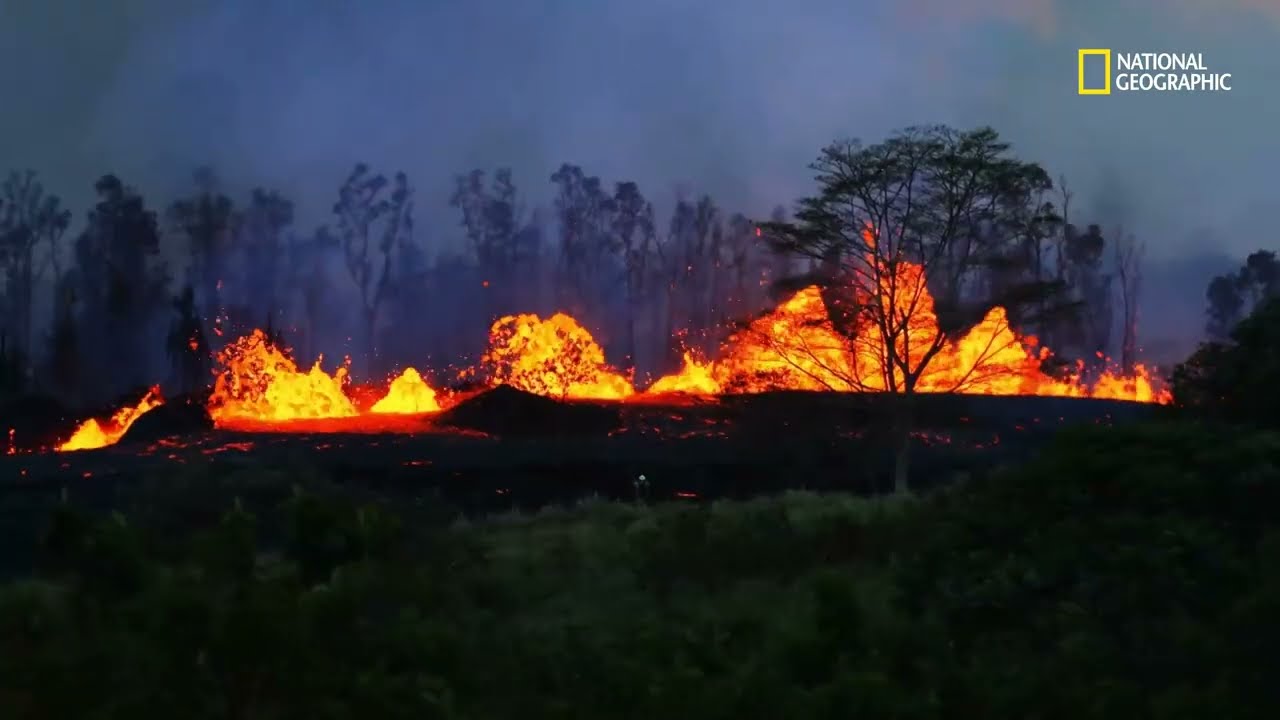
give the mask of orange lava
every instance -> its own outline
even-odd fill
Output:
[[[435,390],[425,382],[417,370],[411,367],[406,369],[391,382],[386,395],[372,405],[371,412],[377,414],[416,414],[438,412],[442,409]]]
[[[847,291],[852,308],[873,308],[853,318],[857,331],[850,338],[836,331],[828,306],[817,286],[806,287],[729,339],[719,359],[709,364],[695,363],[686,356],[683,369],[654,383],[650,391],[719,394],[728,392],[747,393],[783,389],[853,392],[901,391],[904,386],[904,368],[919,369],[930,349],[937,349],[920,374],[914,391],[929,393],[1090,397],[1164,404],[1172,401],[1169,391],[1158,387],[1155,374],[1139,363],[1130,376],[1108,371],[1091,384],[1082,383],[1079,377],[1055,378],[1040,369],[1052,352],[1038,346],[1037,338],[1020,336],[1010,324],[1005,308],[996,306],[958,340],[943,339],[922,266],[900,261],[893,269],[892,280],[879,283],[894,290],[873,295],[855,286]],[[881,276],[888,276],[887,262],[869,256],[867,263]],[[897,326],[881,327],[876,318],[898,318]],[[886,343],[886,332],[895,339],[892,354]]]
[[[57,452],[66,452],[103,448],[115,444],[140,416],[164,403],[158,387],[152,387],[137,404],[120,409],[109,419],[100,422],[96,419],[90,419],[82,423],[68,440],[56,447]]]
[[[1053,354],[1033,337],[1020,335],[1010,324],[1004,307],[993,307],[983,319],[958,338],[943,338],[922,266],[907,262],[889,264],[870,252],[866,264],[891,292],[869,292],[852,283],[842,292],[806,287],[729,338],[716,359],[702,360],[686,352],[681,370],[656,380],[641,394],[627,375],[610,366],[592,334],[571,316],[560,312],[545,319],[530,313],[499,318],[490,329],[487,349],[477,370],[492,385],[506,384],[531,393],[564,399],[637,400],[677,394],[695,398],[785,389],[848,392],[903,391],[903,365],[917,371],[927,352],[933,352],[913,388],[920,393],[1089,397],[1166,404],[1172,399],[1151,370],[1138,364],[1130,376],[1111,371],[1084,383],[1081,362],[1072,376],[1054,377],[1040,369]],[[323,371],[320,358],[306,371],[258,329],[221,350],[209,409],[216,426],[226,428],[323,432],[418,431],[426,426],[407,416],[440,412],[442,399],[414,368],[405,369],[366,413],[352,398],[346,361],[331,374]],[[137,417],[163,402],[156,388],[136,406],[123,409],[108,421],[87,420],[58,451],[104,447],[117,441]],[[829,299],[861,309],[850,321],[852,331],[840,333],[831,319]],[[874,319],[895,318],[886,329]],[[892,353],[885,337],[893,337]]]
[[[330,375],[321,368],[322,357],[307,371],[301,371],[295,362],[283,349],[276,346],[262,330],[254,330],[251,334],[243,336],[218,353],[217,361],[220,367],[209,402],[209,409],[216,426],[222,427],[244,421],[257,423],[326,418],[353,417],[358,415],[357,408],[344,391],[349,380],[347,364],[343,364]]]
[[[544,320],[533,313],[501,317],[490,329],[488,349],[482,358],[481,364],[492,385],[505,384],[534,394],[567,399],[624,399],[637,393],[631,381],[606,363],[603,350],[588,331],[569,315],[559,312]]]
[[[723,390],[721,383],[715,378],[716,368],[715,363],[700,361],[687,351],[683,357],[683,365],[680,371],[660,378],[652,384],[645,392],[649,394],[658,394],[681,393],[704,395],[720,394]]]

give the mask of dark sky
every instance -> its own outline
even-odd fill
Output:
[[[546,195],[550,171],[567,159],[607,180],[635,178],[655,197],[670,198],[676,187],[709,192],[728,208],[760,213],[809,189],[807,164],[822,145],[840,135],[877,139],[891,128],[915,123],[992,124],[1014,142],[1021,154],[1069,177],[1082,213],[1105,196],[1123,210],[1157,256],[1208,248],[1239,254],[1271,242],[1280,110],[1280,0],[362,0],[111,0],[0,0],[0,166],[33,167],[82,214],[94,177],[110,169],[159,200],[182,188],[195,165],[210,163],[235,187],[265,183],[298,198],[309,223],[319,222],[344,172],[358,159],[385,170],[404,169],[417,184],[424,218],[442,210],[452,174],[474,166],[511,165],[535,201]],[[1075,50],[1078,46],[1203,52],[1210,67],[1235,74],[1231,94],[1082,97],[1075,94]],[[450,225],[425,223],[442,243],[457,233]]]

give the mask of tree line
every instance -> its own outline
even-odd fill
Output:
[[[951,332],[973,323],[981,309],[1003,304],[1017,329],[1037,336],[1063,360],[1093,364],[1106,355],[1128,368],[1135,362],[1144,247],[1127,229],[1073,221],[1071,190],[1036,163],[1019,160],[994,130],[931,126],[904,129],[877,143],[838,142],[825,149],[816,163],[818,193],[789,208],[779,205],[768,220],[725,211],[709,195],[677,197],[666,218],[658,219],[653,198],[632,181],[609,182],[567,162],[550,175],[551,203],[532,209],[509,168],[478,169],[456,176],[450,199],[462,243],[436,242],[445,232],[423,233],[415,224],[415,187],[405,172],[384,173],[359,163],[337,186],[329,222],[309,231],[297,227],[293,201],[278,191],[259,187],[236,199],[209,169],[195,172],[192,192],[157,207],[115,174],[95,182],[97,201],[72,236],[72,212],[29,171],[11,173],[0,189],[0,260],[4,275],[3,382],[7,392],[36,389],[82,402],[99,402],[160,377],[185,392],[205,386],[213,353],[233,335],[263,326],[309,361],[340,337],[366,377],[376,377],[404,364],[446,365],[478,354],[483,330],[500,314],[564,309],[596,333],[611,360],[642,378],[674,368],[686,347],[711,353],[735,323],[771,307],[794,283],[856,276],[867,250],[855,224],[872,221],[889,241],[874,255],[924,264],[944,329]],[[38,321],[41,294],[53,298],[48,322]]]

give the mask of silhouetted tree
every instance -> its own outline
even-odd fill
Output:
[[[4,293],[6,322],[13,352],[29,360],[33,358],[33,310],[36,287],[49,267],[53,269],[55,278],[60,275],[59,253],[61,240],[70,223],[71,212],[62,208],[58,197],[47,193],[33,171],[12,172],[0,186],[0,263],[6,280]]]
[[[1265,300],[1280,296],[1280,264],[1274,251],[1260,250],[1249,255],[1244,264],[1237,272],[1214,277],[1206,290],[1206,298],[1208,302],[1206,331],[1211,340],[1225,340],[1239,321]]]
[[[309,357],[318,354],[317,337],[324,321],[323,313],[330,286],[328,265],[330,260],[338,251],[340,240],[326,227],[320,227],[308,235],[290,237],[285,255],[288,259],[285,284],[297,298],[301,307],[301,320],[303,327],[294,340],[295,346],[302,356]]]
[[[555,206],[559,228],[557,299],[561,307],[581,316],[585,311],[585,303],[599,300],[599,293],[608,287],[610,279],[602,270],[605,262],[610,258],[612,239],[609,223],[613,200],[604,190],[599,177],[585,175],[580,167],[564,163],[550,178],[557,187]]]
[[[1232,275],[1220,275],[1213,278],[1206,289],[1207,311],[1206,333],[1211,339],[1220,340],[1229,337],[1231,331],[1242,317],[1244,309],[1244,300],[1240,292],[1237,276]]]
[[[114,175],[106,175],[95,184],[98,201],[88,215],[86,228],[77,240],[75,249],[81,327],[78,333],[83,349],[101,360],[94,368],[109,375],[94,379],[94,388],[111,393],[149,384],[149,369],[144,350],[151,317],[165,294],[167,279],[157,261],[160,248],[156,214],[146,208],[143,198]],[[82,390],[90,389],[89,384],[81,383]]]
[[[1089,225],[1083,233],[1071,224],[1065,224],[1063,230],[1064,239],[1061,272],[1066,284],[1080,305],[1081,311],[1066,318],[1067,331],[1054,339],[1063,341],[1063,348],[1072,347],[1087,362],[1096,364],[1097,359],[1106,355],[1112,331],[1112,276],[1104,270],[1106,241],[1097,225]]]
[[[1113,244],[1115,273],[1119,282],[1120,306],[1120,314],[1122,322],[1120,364],[1122,369],[1126,374],[1132,372],[1138,356],[1138,311],[1142,288],[1142,269],[1145,256],[1145,243],[1140,241],[1121,227],[1115,230]]]
[[[728,289],[721,315],[713,320],[719,325],[726,325],[736,319],[745,317],[756,311],[759,281],[766,271],[767,265],[758,257],[754,223],[742,214],[736,213],[729,217],[725,230],[726,259],[724,269],[728,277],[727,284]]]
[[[55,288],[53,322],[48,338],[47,363],[47,374],[52,386],[63,395],[74,398],[79,395],[82,357],[80,352],[79,331],[77,312],[76,291],[72,274],[68,273],[58,279]]]
[[[1261,300],[1250,313],[1232,327],[1227,338],[1203,343],[1191,357],[1175,369],[1171,380],[1176,405],[1195,411],[1197,416],[1274,427],[1280,423],[1276,408],[1280,406],[1280,296],[1272,295]]]
[[[292,225],[294,217],[294,204],[278,192],[257,188],[252,191],[249,203],[244,212],[241,237],[245,253],[248,304],[256,313],[265,313],[270,317],[276,317],[281,312],[283,299],[280,290],[283,273],[285,231]]]
[[[689,321],[692,316],[690,294],[687,289],[694,272],[697,233],[696,224],[697,217],[696,206],[685,198],[678,197],[669,220],[666,238],[656,247],[661,269],[661,281],[666,289],[664,323],[657,336],[665,339],[660,360],[660,370],[665,370],[677,365],[689,338]]]
[[[634,371],[636,364],[637,325],[646,296],[646,283],[649,259],[654,235],[652,206],[643,196],[635,182],[626,181],[615,184],[611,230],[621,254],[624,271],[625,307],[625,325],[622,344],[625,369]]]
[[[180,295],[173,299],[174,315],[167,338],[166,347],[173,375],[183,393],[193,392],[203,387],[207,382],[210,369],[210,349],[195,302],[193,288],[189,285],[184,287]]]
[[[0,397],[19,394],[27,387],[27,364],[20,351],[12,346],[8,339],[8,333],[0,330]]]
[[[487,322],[499,315],[513,311],[518,271],[523,271],[527,278],[529,268],[525,267],[517,241],[521,227],[521,211],[518,205],[517,191],[509,168],[500,168],[495,173],[491,185],[486,185],[485,171],[477,169],[455,178],[455,188],[450,200],[451,206],[461,210],[461,222],[483,283],[484,313]]]
[[[366,367],[371,372],[376,372],[378,367],[377,343],[380,314],[384,303],[394,292],[394,269],[398,254],[412,233],[412,192],[405,174],[398,171],[389,184],[385,176],[370,173],[369,167],[358,163],[339,189],[339,198],[332,208],[337,218],[337,229],[346,267],[359,293],[365,335]]]
[[[1044,169],[1009,156],[1007,144],[989,127],[963,132],[940,126],[907,129],[874,146],[846,140],[826,147],[812,168],[818,172],[818,194],[801,200],[795,222],[763,225],[767,239],[779,250],[821,261],[825,271],[816,279],[827,287],[828,307],[834,328],[848,339],[847,355],[876,357],[876,377],[847,377],[851,388],[882,389],[900,395],[891,425],[897,448],[895,488],[907,490],[913,400],[920,377],[949,340],[946,329],[963,327],[957,317],[981,318],[994,303],[992,298],[937,303],[935,310],[945,332],[921,326],[927,288],[923,278],[948,285],[960,284],[982,269],[982,257],[972,251],[973,228],[980,226],[1018,229],[1020,224],[1044,222],[1045,209],[1036,190],[1053,186]],[[982,371],[983,355],[956,382],[956,390]],[[913,280],[908,264],[918,265],[924,277]],[[862,339],[868,330],[883,341],[873,345]]]
[[[217,176],[208,168],[201,168],[194,173],[195,195],[172,202],[167,211],[167,219],[186,240],[189,263],[187,283],[199,289],[197,306],[203,311],[206,322],[212,325],[224,310],[221,293],[226,258],[229,254],[239,219],[232,200],[220,192]]]

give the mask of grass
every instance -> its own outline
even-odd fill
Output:
[[[1280,443],[1274,435],[1158,426],[1071,432],[1034,462],[923,496],[873,499],[799,492],[747,501],[647,504],[591,501],[568,507],[466,520],[434,511],[430,502],[387,504],[316,487],[278,499],[277,509],[250,514],[242,507],[174,524],[174,497],[113,517],[92,519],[64,507],[45,530],[39,572],[0,590],[0,709],[5,717],[714,718],[1137,718],[1273,717],[1278,707],[1270,667],[1280,627],[1280,533],[1273,508],[1280,506]],[[199,481],[169,489],[178,496],[204,497]]]

